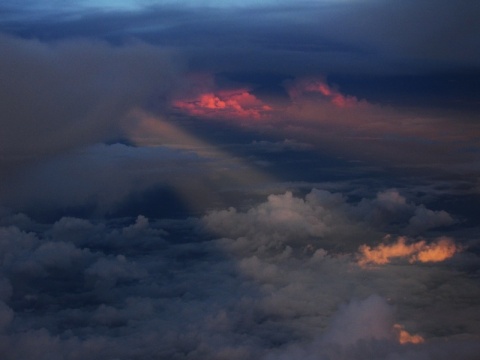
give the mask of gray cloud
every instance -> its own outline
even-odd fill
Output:
[[[479,348],[473,337],[480,331],[476,317],[480,291],[475,280],[461,270],[459,258],[466,256],[478,264],[478,257],[473,253],[459,253],[448,263],[426,264],[399,262],[374,268],[361,268],[357,262],[355,244],[376,242],[393,217],[370,223],[371,216],[360,219],[354,209],[379,206],[397,211],[397,204],[408,206],[412,213],[417,208],[393,192],[380,194],[377,198],[349,203],[343,195],[316,190],[302,198],[291,195],[274,195],[247,211],[224,210],[211,212],[202,219],[170,221],[150,219],[141,215],[134,219],[90,220],[63,217],[53,224],[35,224],[32,220],[19,222],[13,215],[4,216],[0,240],[2,259],[0,290],[1,349],[5,359],[38,359],[37,353],[54,354],[60,359],[75,359],[79,357],[127,359],[152,357],[186,359],[231,359],[256,358],[262,359],[325,358],[347,359],[382,358],[408,358],[412,353],[420,359],[443,351],[449,354],[457,349],[460,359],[471,359]],[[425,343],[399,345],[395,324],[400,324],[410,336],[423,336]],[[333,246],[335,240],[347,242]],[[408,216],[403,225],[408,228]]]
[[[285,71],[299,75],[307,73],[326,73],[342,71],[349,73],[367,72],[394,73],[440,70],[473,66],[478,67],[480,59],[475,51],[475,40],[480,30],[477,21],[478,7],[469,0],[455,2],[426,0],[397,2],[372,0],[361,2],[295,2],[285,1],[259,5],[247,3],[231,8],[214,3],[209,6],[196,3],[164,3],[158,6],[147,6],[134,12],[118,11],[90,12],[82,10],[78,16],[62,17],[55,22],[36,19],[13,26],[8,21],[5,27],[29,34],[33,33],[45,38],[78,37],[86,36],[107,38],[116,41],[135,36],[155,43],[174,47],[183,51],[192,59],[191,65],[198,69],[230,70]]]
[[[1,35],[0,40],[3,55],[1,61],[2,83],[0,87],[2,120],[1,147],[3,165],[21,161],[38,159],[46,155],[119,136],[121,135],[120,124],[126,113],[136,106],[144,105],[148,99],[156,98],[160,101],[171,84],[178,67],[172,63],[170,54],[158,48],[140,43],[134,43],[120,47],[115,47],[99,41],[87,40],[71,40],[54,43],[44,43],[34,40],[27,40]]]
[[[11,2],[0,5],[0,78],[0,127],[0,351],[3,360],[148,359],[270,360],[309,359],[476,359],[480,351],[478,226],[473,215],[467,228],[457,214],[474,213],[475,199],[457,204],[455,194],[472,195],[477,180],[474,174],[454,183],[445,177],[432,183],[429,167],[425,178],[409,180],[364,160],[384,156],[390,166],[422,163],[440,167],[461,157],[458,168],[468,169],[476,153],[476,125],[463,117],[403,112],[369,103],[354,93],[345,94],[318,73],[395,75],[458,71],[478,67],[476,5],[467,1],[371,1],[363,2],[280,2],[236,7],[194,6],[189,1],[128,11],[83,11],[41,5],[38,14]],[[172,110],[170,102],[186,94],[194,99],[186,104],[194,108],[196,92],[234,89],[238,86],[247,100],[275,110],[271,118],[259,116],[254,122],[232,118],[201,119]],[[277,180],[252,165],[256,163],[301,174]],[[337,154],[353,154],[359,168],[338,163]],[[368,250],[386,261],[362,261]],[[343,193],[309,188],[314,181]],[[440,244],[448,250],[433,261]],[[231,102],[230,116],[243,103]],[[334,163],[326,176],[331,153]],[[458,210],[465,203],[472,208]]]

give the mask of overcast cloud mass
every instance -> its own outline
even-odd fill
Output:
[[[370,359],[477,359],[480,352],[480,122],[480,6],[474,1],[427,0],[385,1],[214,1],[50,1],[6,0],[0,4],[0,355],[4,360],[55,359],[210,359],[314,360]]]

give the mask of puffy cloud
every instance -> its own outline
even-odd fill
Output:
[[[450,239],[443,237],[428,243],[424,240],[409,245],[403,236],[396,243],[390,246],[370,248],[366,245],[362,248],[382,257],[385,264],[397,256],[411,260],[380,268],[373,272],[357,266],[359,260],[354,253],[347,253],[348,245],[333,247],[329,241],[329,234],[339,240],[335,227],[355,223],[355,230],[375,225],[367,221],[372,217],[364,217],[364,222],[358,223],[358,208],[391,210],[390,221],[397,221],[392,215],[399,212],[407,229],[409,216],[416,207],[394,190],[378,193],[377,198],[361,200],[358,204],[348,203],[343,196],[323,191],[313,191],[303,199],[290,194],[270,196],[266,202],[244,212],[233,209],[209,213],[204,219],[209,228],[226,237],[216,243],[237,259],[239,270],[259,287],[264,298],[256,302],[257,310],[278,327],[288,326],[293,332],[289,341],[284,340],[284,346],[267,352],[267,359],[323,358],[354,359],[371,358],[375,353],[384,359],[397,354],[403,358],[412,353],[427,354],[431,352],[430,341],[438,336],[439,324],[434,321],[425,326],[429,316],[438,316],[438,296],[446,300],[447,295],[433,294],[435,280],[440,278],[451,285],[456,283],[454,274],[435,266],[421,267],[416,263],[444,261],[461,248]],[[375,242],[374,238],[353,230],[350,236],[359,241]],[[456,289],[442,290],[460,300],[460,290],[465,285],[457,284]],[[321,227],[322,231],[307,233],[312,228],[306,219]],[[450,328],[453,320],[449,317],[442,320],[443,326]],[[476,306],[467,305],[471,314],[476,312]],[[447,300],[442,307],[449,308]]]
[[[204,217],[205,225],[221,235],[240,240],[231,245],[240,250],[246,251],[259,250],[268,252],[275,249],[282,250],[286,245],[316,246],[315,244],[321,241],[324,246],[340,246],[339,241],[352,241],[352,236],[366,236],[367,231],[356,224],[354,220],[348,220],[348,212],[344,211],[345,199],[339,194],[334,194],[321,190],[314,190],[304,198],[295,197],[290,191],[280,195],[270,195],[265,203],[250,209],[244,213],[240,213],[234,208],[213,212]]]
[[[354,211],[356,212],[358,217],[369,223],[379,226],[389,223],[401,223],[404,228],[401,230],[412,235],[420,234],[432,229],[439,227],[452,225],[456,222],[451,215],[444,210],[436,211],[426,208],[423,204],[417,205],[413,202],[409,202],[397,189],[389,189],[378,192],[375,199],[362,199]]]
[[[410,218],[409,223],[409,230],[416,232],[421,232],[428,229],[433,228],[452,225],[456,221],[445,211],[435,211],[428,209],[423,206],[420,206],[415,209],[414,215]]]
[[[9,254],[1,266],[0,296],[5,306],[0,312],[3,329],[0,338],[0,347],[6,359],[36,359],[34,348],[72,360],[78,357],[127,359],[159,356],[182,359],[315,359],[329,358],[342,359],[389,358],[428,357],[440,350],[448,355],[461,348],[459,359],[468,359],[479,349],[472,340],[480,331],[476,318],[480,289],[475,280],[451,263],[449,267],[434,262],[428,266],[404,262],[378,267],[375,272],[358,266],[356,252],[359,243],[373,244],[380,233],[365,219],[359,219],[356,209],[363,200],[352,201],[342,194],[314,190],[302,198],[291,193],[274,195],[245,211],[232,209],[213,211],[201,219],[167,220],[148,218],[142,215],[127,219],[93,220],[65,217],[51,224],[33,224],[34,234],[15,226],[1,228],[2,254]],[[409,202],[392,193],[370,199],[370,204],[379,201],[384,204]],[[9,215],[3,221],[16,221]]]
[[[295,196],[290,192],[280,195],[270,195],[265,203],[240,213],[234,208],[212,212],[204,218],[205,224],[214,231],[224,236],[240,240],[231,246],[245,249],[262,249],[266,251],[273,246],[282,249],[287,245],[292,245],[317,248],[321,243],[323,247],[351,249],[351,245],[361,242],[370,242],[392,231],[399,232],[414,233],[436,227],[434,223],[426,224],[420,229],[413,229],[411,219],[415,217],[418,209],[425,210],[451,218],[445,211],[435,212],[409,202],[397,190],[391,189],[378,193],[374,199],[365,198],[356,203],[351,203],[339,193],[333,193],[323,190],[314,189],[303,199]],[[411,255],[413,250],[408,250],[399,239],[399,244],[389,249],[400,256],[404,256],[406,252]]]

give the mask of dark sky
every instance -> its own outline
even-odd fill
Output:
[[[229,359],[289,360],[294,359],[476,359],[480,350],[480,121],[480,6],[476,1],[424,0],[213,1],[134,1],[4,0],[0,5],[0,347],[1,359]]]

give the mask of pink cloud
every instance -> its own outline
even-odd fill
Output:
[[[186,78],[171,104],[178,112],[205,119],[214,119],[224,121],[236,121],[261,131],[265,131],[331,151],[356,160],[372,160],[400,165],[408,164],[444,166],[458,166],[459,162],[469,164],[477,161],[475,153],[467,153],[458,151],[460,147],[477,146],[479,129],[473,122],[467,124],[464,120],[461,127],[449,114],[442,114],[428,110],[420,112],[372,103],[343,93],[320,77],[312,78],[301,78],[283,83],[290,99],[271,96],[267,104],[246,87],[230,85],[230,89],[220,88],[211,74],[194,74]],[[419,228],[413,222],[411,228]]]
[[[352,107],[365,103],[358,101],[356,97],[345,95],[328,85],[324,80],[318,79],[299,79],[288,89],[290,97],[294,100],[309,94],[319,94],[337,107],[343,108]]]
[[[268,116],[273,109],[255,96],[245,89],[236,89],[234,90],[222,90],[214,92],[203,92],[193,98],[177,100],[173,102],[173,106],[181,111],[188,113],[189,115],[205,117],[222,118],[249,119],[260,119]]]

